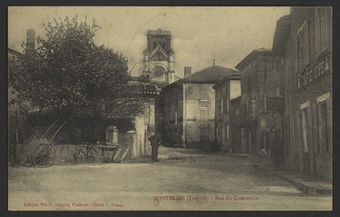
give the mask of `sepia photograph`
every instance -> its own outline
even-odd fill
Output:
[[[186,7],[171,6],[8,6],[7,84],[8,88],[8,211],[252,211],[333,211],[333,135],[332,42],[333,26],[331,6],[222,6],[215,7],[193,6]]]

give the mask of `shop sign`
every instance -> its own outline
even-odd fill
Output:
[[[306,67],[306,69],[298,74],[298,88],[300,88],[304,87],[312,82],[316,79],[330,70],[329,61],[329,55],[328,55],[324,57],[316,63],[310,66]]]

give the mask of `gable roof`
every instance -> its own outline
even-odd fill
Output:
[[[180,79],[187,83],[215,83],[219,81],[225,77],[226,76],[232,73],[239,72],[236,70],[219,66],[212,66],[196,72],[182,79]]]
[[[233,72],[235,73],[230,73],[230,74],[226,76],[215,84],[213,87],[214,89],[218,87],[224,83],[225,81],[230,80],[240,80],[241,78],[241,73],[239,72]]]
[[[272,51],[270,49],[260,48],[261,49],[256,49],[251,52],[243,59],[237,64],[235,68],[236,68],[241,71],[242,70],[248,66],[249,64],[255,60],[260,56],[270,56],[272,55]]]
[[[222,79],[226,76],[233,73],[237,73],[239,71],[232,69],[219,66],[213,66],[206,68],[196,72],[178,81],[180,81],[188,83],[216,83]]]
[[[212,83],[214,84],[218,82],[226,76],[232,74],[236,73],[239,71],[237,70],[228,68],[215,65],[201,70],[196,72],[169,85],[165,87],[166,90],[169,86],[170,87],[184,83]]]

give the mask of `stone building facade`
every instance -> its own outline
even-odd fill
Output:
[[[228,75],[235,72],[234,70],[218,66],[212,66],[187,76],[169,85],[162,89],[159,100],[160,106],[160,118],[159,127],[162,136],[163,144],[171,146],[177,146],[191,148],[195,148],[210,149],[215,141],[215,92],[212,87],[219,81]]]
[[[245,153],[245,147],[242,146],[241,130],[240,118],[241,118],[240,108],[241,96],[231,99],[230,102],[230,116],[229,114],[230,119],[229,121],[230,125],[231,145],[231,149],[233,153]]]
[[[307,174],[320,177],[331,180],[332,174],[332,149],[333,145],[332,138],[332,50],[332,7],[293,7],[289,16],[283,17],[277,22],[273,46],[273,51],[279,63],[277,70],[281,72],[285,85],[284,100],[285,104],[284,111],[285,144],[286,164]]]
[[[280,75],[276,71],[272,70],[272,62],[273,58],[271,50],[261,48],[261,49],[254,50],[244,58],[241,62],[237,64],[236,68],[240,70],[241,74],[241,91],[240,114],[242,146],[242,150],[249,153],[257,153],[265,151],[268,157],[272,157],[278,159],[282,158],[278,156],[273,156],[275,151],[276,155],[278,150],[281,146],[281,114],[276,111],[272,111],[268,103],[268,98],[280,99],[281,95],[280,84]]]
[[[147,31],[147,47],[143,54],[144,54],[144,64],[143,75],[149,78],[153,82],[157,83],[170,84],[174,81],[175,77],[174,66],[174,52],[171,46],[171,35],[170,31],[166,31],[159,29],[154,31],[152,30]]]
[[[215,127],[216,149],[231,152],[233,152],[231,128],[231,100],[241,96],[241,92],[240,73],[236,72],[227,76],[212,87],[215,89]]]

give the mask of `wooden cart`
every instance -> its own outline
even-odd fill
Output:
[[[95,162],[98,156],[98,152],[101,152],[102,157],[104,162],[114,162],[114,157],[120,147],[119,145],[107,144],[99,144],[93,145],[86,143],[82,143],[82,144],[78,146],[75,150],[73,156],[75,164],[76,163],[91,163]]]

